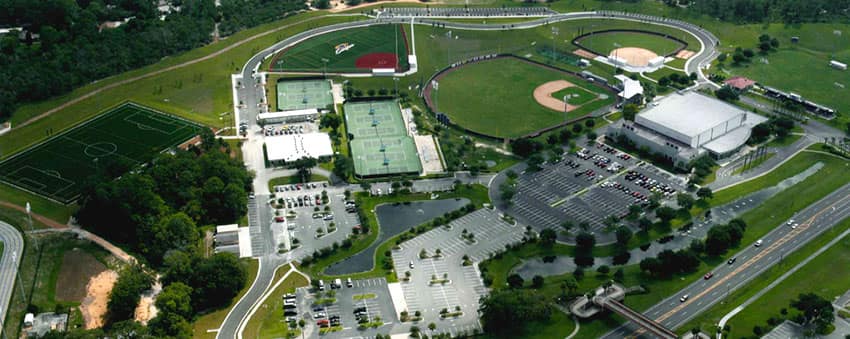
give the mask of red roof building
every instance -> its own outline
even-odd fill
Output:
[[[740,91],[745,91],[751,88],[755,83],[755,81],[744,77],[737,76],[724,80],[724,84]]]

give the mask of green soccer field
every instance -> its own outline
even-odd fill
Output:
[[[379,101],[348,103],[344,104],[345,122],[347,131],[352,137],[350,142],[356,175],[363,176],[390,175],[404,173],[417,173],[421,171],[421,165],[414,141],[407,133],[401,112],[397,102],[391,101]]]
[[[274,56],[270,67],[270,71],[305,71],[322,72],[326,68],[328,72],[357,72],[370,71],[370,68],[357,68],[355,62],[359,57],[372,53],[395,53],[399,68],[404,69],[408,68],[407,57],[408,53],[406,32],[403,25],[378,25],[332,32],[308,39]],[[335,46],[344,43],[353,44],[354,46],[340,54],[336,54]],[[327,64],[323,64],[323,59],[327,60]]]
[[[558,80],[566,80],[587,91],[595,94],[597,99],[591,101],[568,113],[565,119],[572,119],[583,116],[614,102],[614,94],[581,79],[567,74],[527,63],[515,58],[500,58],[467,65],[450,72],[440,79],[437,91],[431,92],[439,112],[447,114],[453,123],[473,131],[496,137],[519,137],[540,129],[555,125],[564,121],[565,117],[563,112],[551,110],[539,104],[533,97],[534,89],[547,82]],[[599,100],[600,94],[608,96]]]
[[[654,34],[625,31],[614,31],[591,34],[578,39],[576,42],[584,48],[593,52],[606,56],[615,49],[623,47],[633,47],[646,49],[656,53],[658,55],[667,55],[682,47],[688,47],[675,40]]]
[[[63,203],[69,203],[78,197],[82,183],[89,176],[98,172],[101,166],[106,166],[113,162],[120,162],[134,167],[149,161],[158,153],[167,148],[175,146],[198,134],[202,127],[193,123],[134,104],[128,103],[115,108],[29,149],[0,163],[0,180],[24,189]]]

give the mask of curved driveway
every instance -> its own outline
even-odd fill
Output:
[[[293,35],[263,50],[249,59],[241,71],[241,86],[237,86],[235,95],[237,100],[234,104],[238,119],[234,119],[234,124],[238,124],[240,119],[252,125],[256,124],[256,115],[260,113],[259,105],[263,87],[255,84],[259,81],[254,76],[263,61],[283,49],[315,36],[339,30],[390,23],[428,25],[438,22],[445,28],[473,30],[495,30],[526,29],[561,21],[588,19],[612,19],[627,20],[667,26],[682,30],[696,37],[702,44],[702,49],[687,61],[685,67],[688,73],[697,72],[700,82],[708,82],[700,70],[702,65],[716,56],[715,47],[718,41],[712,34],[695,25],[676,20],[645,15],[620,12],[578,12],[553,15],[545,18],[507,25],[499,24],[481,24],[446,22],[424,17],[409,17],[375,18],[367,20],[330,25],[317,28]],[[250,309],[261,297],[265,290],[269,288],[273,280],[275,268],[290,261],[291,256],[282,257],[274,253],[260,257],[260,267],[257,277],[248,291],[236,304],[227,316],[219,329],[217,338],[242,338],[239,329]]]
[[[8,309],[14,288],[16,275],[23,252],[24,243],[21,233],[15,228],[7,223],[0,221],[0,241],[4,245],[0,260],[0,334],[5,326],[1,324],[6,317]]]

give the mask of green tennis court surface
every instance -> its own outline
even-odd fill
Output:
[[[297,80],[295,81],[279,81],[276,86],[278,101],[278,110],[283,111],[314,108],[321,109],[325,109],[329,106],[333,105],[333,97],[331,91],[331,83],[327,80]]]
[[[373,101],[371,102],[345,103],[344,108],[347,131],[353,136],[350,142],[355,168],[355,173],[359,176],[371,176],[421,172],[421,165],[414,141],[407,133],[400,109],[396,101]]]
[[[185,120],[158,112],[132,103],[127,103],[113,109],[26,150],[0,163],[0,180],[24,189],[63,203],[70,203],[79,196],[82,182],[89,176],[98,172],[99,167],[118,162],[135,167],[149,161],[158,153],[170,147],[176,146],[199,133],[201,126]]]

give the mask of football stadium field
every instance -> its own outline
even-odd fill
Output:
[[[350,142],[355,168],[355,174],[359,176],[370,176],[412,173],[420,173],[421,165],[414,141],[407,133],[400,109],[396,101],[372,101],[368,102],[346,103],[344,107],[347,132],[353,136]]]
[[[149,161],[158,153],[166,149],[180,144],[198,134],[203,127],[194,123],[131,103],[126,103],[98,116],[7,159],[0,164],[0,180],[13,185],[63,203],[70,203],[79,196],[82,182],[102,168],[118,163],[135,167]]]
[[[388,24],[337,31],[310,38],[288,49],[282,51],[273,57],[270,67],[270,71],[278,71],[333,72],[368,72],[375,68],[393,68],[399,70],[407,70],[408,41],[403,25],[392,25]]]

